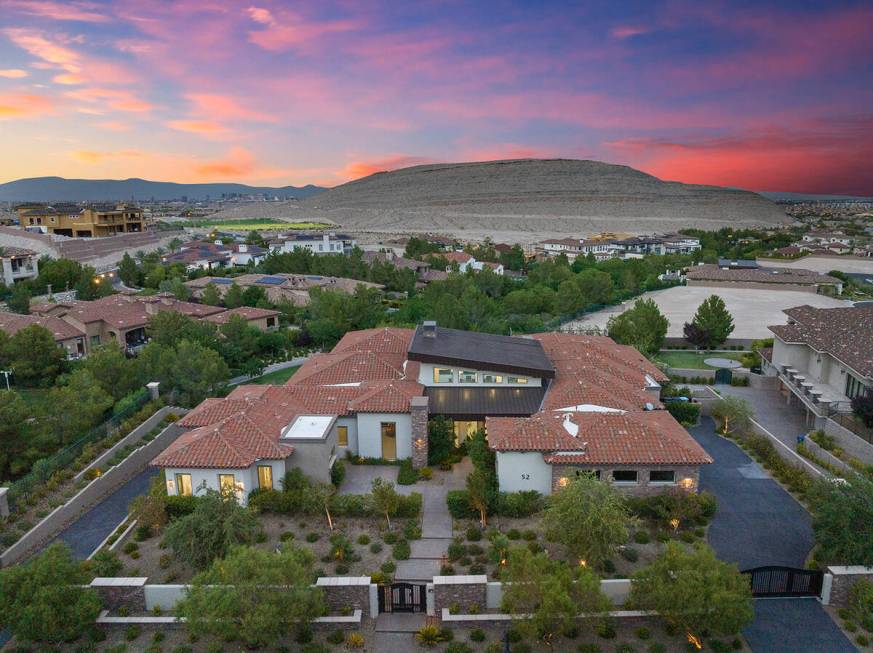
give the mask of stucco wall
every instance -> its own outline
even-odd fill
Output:
[[[285,461],[263,460],[248,468],[242,469],[207,469],[185,468],[167,468],[165,472],[168,494],[174,495],[179,493],[175,481],[175,474],[191,474],[192,486],[195,495],[202,495],[205,488],[219,491],[219,482],[218,478],[220,474],[233,474],[238,487],[237,498],[243,506],[247,503],[248,494],[259,487],[257,467],[261,465],[270,465],[273,470],[273,481],[274,489],[281,489],[281,482],[286,470]]]
[[[496,466],[500,490],[504,492],[513,492],[531,490],[535,490],[543,494],[550,494],[552,485],[552,476],[551,467],[544,461],[541,452],[497,452],[496,457]]]
[[[346,426],[348,429],[348,446],[337,446],[338,457],[343,458],[347,450],[357,455],[359,450],[358,443],[358,427],[356,417],[339,417],[334,427],[336,433],[336,426]]]
[[[411,418],[409,414],[393,413],[358,413],[357,418],[357,430],[359,455],[366,458],[382,458],[381,422],[394,422],[396,426],[396,437],[397,459],[410,458],[412,454],[411,433]]]
[[[294,452],[287,460],[290,468],[298,468],[305,472],[309,477],[322,482],[329,482],[332,457],[337,455],[336,444],[336,428],[332,426],[325,439],[283,439],[283,442],[294,447]]]
[[[732,281],[718,281],[702,279],[694,279],[688,278],[686,282],[688,286],[715,287],[749,289],[758,289],[776,291],[795,291],[808,292],[814,294],[818,293],[818,285],[814,285],[783,283],[748,282]],[[841,285],[835,286],[832,284],[821,284],[841,288]]]
[[[792,367],[800,371],[808,369],[809,364],[809,357],[810,349],[805,345],[784,343],[779,338],[774,338],[773,358],[773,362],[780,371],[784,365]]]

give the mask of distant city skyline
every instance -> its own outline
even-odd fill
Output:
[[[0,0],[0,182],[45,175],[81,178],[141,178],[191,183],[223,181],[272,186],[313,184],[331,186],[378,171],[423,163],[522,158],[587,158],[628,165],[668,180],[772,191],[873,196],[873,38],[873,4],[859,1],[585,2],[578,3],[425,1],[412,3],[331,1],[311,2],[192,0],[120,0],[108,1]]]

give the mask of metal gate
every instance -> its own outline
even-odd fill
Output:
[[[724,368],[720,368],[715,371],[715,384],[725,384],[730,385],[732,380],[732,373],[730,369]]]
[[[426,585],[403,583],[395,583],[379,587],[379,612],[426,612]]]
[[[823,577],[823,571],[777,566],[765,566],[742,571],[750,576],[752,593],[756,597],[817,597],[821,593]]]

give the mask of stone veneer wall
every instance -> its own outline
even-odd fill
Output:
[[[428,465],[428,398],[424,396],[412,398],[410,404],[412,448],[412,464],[414,469],[420,469]]]
[[[435,615],[439,617],[443,608],[449,608],[452,604],[457,604],[462,612],[469,612],[471,606],[476,606],[479,610],[484,611],[487,604],[487,575],[459,575],[457,576],[434,576],[433,581]]]
[[[873,581],[873,567],[853,566],[828,566],[828,574],[832,576],[832,581],[830,591],[830,596],[828,604],[838,607],[845,607],[848,603],[848,593],[852,586],[860,580]]]
[[[653,495],[681,487],[679,483],[682,479],[689,478],[693,481],[692,488],[687,488],[696,492],[699,487],[699,466],[639,466],[628,465],[619,467],[623,470],[636,470],[638,474],[638,484],[617,483],[612,486],[624,493],[636,496],[646,496]],[[553,492],[560,489],[560,480],[564,477],[573,477],[577,471],[581,472],[599,470],[603,479],[607,478],[615,468],[608,467],[570,465],[560,465],[552,464],[552,488]],[[676,483],[649,483],[649,473],[653,470],[674,470]]]
[[[326,603],[332,611],[337,611],[350,606],[355,609],[361,609],[366,616],[370,613],[370,587],[371,581],[369,577],[320,577],[315,584],[323,590]],[[369,614],[374,619],[377,615]]]
[[[132,612],[144,611],[146,609],[145,588],[148,579],[144,577],[135,577],[103,578],[99,577],[92,580],[90,587],[97,591],[100,596],[104,609],[114,611],[125,605]]]

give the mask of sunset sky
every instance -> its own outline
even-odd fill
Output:
[[[228,181],[275,185],[333,185],[377,171],[421,163],[531,157],[589,158],[627,164],[666,179],[766,190],[873,195],[873,2],[716,2],[705,1],[499,2],[338,0],[303,1],[139,0],[60,2],[49,0],[0,0],[0,182],[41,175],[92,178],[143,178],[181,182]]]

